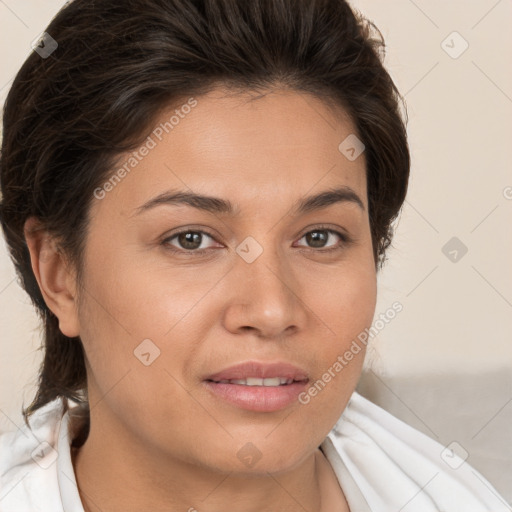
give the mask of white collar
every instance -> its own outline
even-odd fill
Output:
[[[84,512],[84,510],[80,497],[71,458],[71,440],[69,436],[70,426],[70,414],[67,410],[61,420],[58,434],[57,449],[59,455],[57,461],[57,476],[64,512]]]

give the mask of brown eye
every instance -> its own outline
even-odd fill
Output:
[[[323,228],[317,228],[306,233],[301,239],[305,239],[308,247],[312,249],[317,249],[325,251],[340,249],[346,245],[349,241],[347,236],[335,230]],[[329,241],[334,239],[334,245],[332,242],[329,246]],[[336,238],[340,241],[336,244]]]
[[[176,238],[179,243],[183,248],[188,249],[197,249],[200,247],[202,239],[202,234],[198,232],[187,232],[185,233],[180,233]]]
[[[318,248],[324,247],[327,242],[329,237],[329,233],[324,230],[315,230],[317,231],[312,231],[305,235],[306,240],[309,245],[313,247]]]
[[[163,246],[164,245],[172,251],[179,252],[186,252],[201,253],[206,251],[210,248],[204,246],[205,240],[209,239],[213,239],[213,237],[204,231],[194,230],[187,230],[175,234],[162,241]]]

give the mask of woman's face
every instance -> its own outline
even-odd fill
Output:
[[[154,131],[132,160],[124,156],[111,174],[118,176],[95,193],[86,244],[84,274],[77,320],[87,359],[92,428],[122,440],[138,452],[222,471],[261,473],[292,469],[319,446],[342,412],[359,379],[365,351],[361,350],[337,372],[332,369],[359,334],[372,323],[376,297],[376,276],[369,225],[364,152],[360,156],[340,144],[356,130],[342,111],[336,116],[319,98],[295,92],[274,92],[249,102],[249,95],[225,95],[218,89],[162,113]],[[242,362],[289,363],[302,371],[307,381],[275,387],[276,381],[265,381],[269,386],[209,382],[207,378]],[[177,201],[164,196],[179,193],[214,197],[219,199]],[[312,196],[339,188],[342,194],[300,206]],[[316,394],[307,390],[320,379]],[[321,377],[331,368],[331,378]],[[229,202],[233,211],[221,207]],[[276,377],[271,371],[260,376]],[[286,377],[286,369],[275,370]],[[125,172],[116,173],[126,163]]]

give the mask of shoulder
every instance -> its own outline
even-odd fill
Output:
[[[412,511],[487,512],[510,512],[510,508],[486,479],[453,451],[405,423],[375,404],[354,392],[346,408],[328,436],[336,452],[336,456],[331,452],[330,463],[343,465],[361,491],[371,510],[385,511],[390,510]]]
[[[62,401],[58,399],[36,411],[29,420],[31,429],[25,424],[13,431],[5,432],[0,435],[0,512],[46,511],[51,510],[56,512],[62,510],[57,475],[57,462],[58,454],[57,447],[64,409]]]

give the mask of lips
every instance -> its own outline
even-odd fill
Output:
[[[296,366],[289,363],[266,363],[254,361],[247,361],[224,369],[208,376],[203,380],[216,382],[237,380],[254,379],[266,379],[279,378],[285,380],[289,383],[295,381],[300,382],[308,380],[308,375],[306,371]],[[250,385],[259,385],[257,381],[253,381],[249,380]]]
[[[305,389],[309,380],[307,372],[301,368],[289,363],[280,362],[268,363],[253,361],[247,361],[224,369],[208,376],[203,380],[205,388],[213,399],[238,408],[260,413],[276,412],[298,403],[298,397]]]

